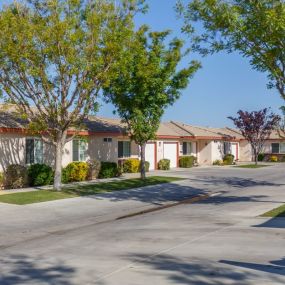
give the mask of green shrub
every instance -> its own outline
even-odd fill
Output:
[[[99,178],[109,178],[116,177],[120,175],[120,172],[116,163],[114,162],[101,162],[101,169],[99,174]]]
[[[101,167],[101,162],[99,160],[93,159],[95,160],[90,160],[87,162],[89,167],[88,176],[88,180],[94,180],[98,178]]]
[[[145,171],[148,172],[149,172],[150,164],[148,161],[145,161]],[[140,162],[139,169],[139,173],[141,170],[141,164]]]
[[[123,165],[123,172],[126,173],[135,173],[139,172],[140,162],[140,160],[136,158],[131,158],[124,160]]]
[[[234,160],[234,155],[230,154],[228,154],[224,156],[223,160],[223,164],[226,165],[232,165]]]
[[[281,162],[285,162],[285,156],[282,156],[279,161]]]
[[[32,186],[36,186],[49,185],[53,183],[54,175],[53,169],[49,166],[45,164],[34,164],[28,167],[28,172],[29,184]]]
[[[63,171],[62,178],[63,183],[72,182],[78,182],[87,180],[89,169],[89,167],[87,163],[85,162],[72,162],[65,167]]]
[[[4,176],[4,187],[10,189],[23,188],[28,186],[28,175],[27,168],[24,166],[16,164],[11,164],[13,165],[9,165],[5,171]]]
[[[4,188],[4,173],[2,172],[0,172],[0,190]]]
[[[263,161],[265,157],[265,154],[264,153],[260,153],[259,155],[258,153],[258,161]]]
[[[214,161],[213,164],[214,165],[222,166],[223,165],[223,161],[218,159]]]
[[[170,160],[168,159],[161,159],[158,163],[158,169],[161,170],[169,170],[170,168]]]
[[[189,168],[193,167],[196,161],[196,157],[194,156],[183,156],[179,158],[179,167],[184,168]]]

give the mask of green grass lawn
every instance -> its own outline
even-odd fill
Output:
[[[30,192],[15,193],[0,195],[0,202],[12,204],[22,205],[56,200],[96,194],[117,191],[143,187],[146,186],[167,183],[175,181],[184,180],[184,178],[155,176],[146,178],[146,180],[137,179],[129,179],[118,181],[97,183],[90,185],[78,186],[66,187],[60,192],[49,190],[42,190]]]
[[[281,206],[270,211],[263,214],[262,217],[285,217],[285,204]]]
[[[259,164],[255,165],[256,164],[248,164],[244,165],[239,165],[234,167],[241,168],[248,168],[253,169],[267,167],[270,165]]]

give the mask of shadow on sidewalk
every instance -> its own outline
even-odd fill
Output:
[[[12,256],[0,258],[1,269],[0,280],[0,284],[3,285],[28,284],[41,284],[64,285],[72,285],[71,280],[76,270],[66,265],[61,261],[57,261],[57,263],[43,263],[43,259],[35,259],[31,257],[24,255],[10,255]]]

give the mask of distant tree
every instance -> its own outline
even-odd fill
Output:
[[[255,111],[249,112],[241,110],[237,112],[238,116],[237,118],[232,117],[228,117],[240,131],[241,133],[250,144],[251,145],[255,163],[256,165],[258,160],[258,156],[262,151],[264,146],[264,142],[268,139],[273,130],[278,126],[280,119],[279,115],[276,115],[269,111],[270,110],[266,108],[259,111]]]
[[[146,143],[150,140],[155,139],[161,118],[164,112],[165,108],[174,103],[180,96],[181,90],[187,87],[190,78],[196,72],[199,67],[199,63],[193,61],[187,67],[177,71],[178,66],[181,60],[184,55],[182,51],[183,45],[182,41],[178,39],[174,39],[168,45],[165,38],[169,35],[170,31],[158,32],[150,32],[146,26],[142,26],[135,34],[127,53],[128,55],[124,57],[125,61],[124,68],[120,69],[118,76],[112,79],[110,84],[105,90],[106,100],[112,102],[115,106],[119,115],[126,124],[128,132],[132,140],[136,142],[140,147],[141,165],[141,178],[145,179],[145,149]]]
[[[60,191],[61,183],[62,156],[64,145],[74,137],[68,137],[68,129],[72,128],[75,132],[80,129],[85,118],[97,109],[97,96],[104,86],[108,85],[113,73],[119,69],[121,56],[126,42],[133,30],[133,15],[141,6],[144,0],[90,0],[29,0],[17,1],[12,4],[0,9],[0,88],[6,100],[15,104],[17,110],[29,123],[29,128],[41,135],[43,140],[54,145],[55,149],[55,171],[54,188]]]
[[[187,1],[181,0],[177,2],[177,10],[184,19],[183,31],[187,33],[191,36],[193,41],[192,48],[204,55],[211,54],[224,50],[229,53],[237,52],[248,59],[253,69],[267,73],[269,81],[268,88],[276,88],[285,101],[285,4],[284,0],[234,0],[230,1],[226,0],[189,0]]]

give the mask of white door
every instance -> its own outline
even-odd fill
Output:
[[[148,143],[146,144],[145,153],[145,160],[149,162],[150,164],[149,170],[154,170],[155,168],[155,143]]]
[[[231,143],[231,154],[234,155],[234,160],[238,160],[238,144],[236,143]]]
[[[177,143],[164,143],[164,158],[170,160],[170,167],[172,168],[177,167]]]

